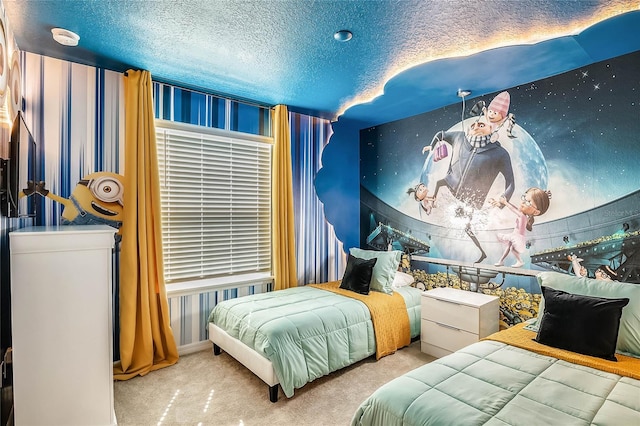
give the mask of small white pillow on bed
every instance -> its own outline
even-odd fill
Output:
[[[396,271],[396,273],[392,283],[392,287],[396,288],[411,285],[414,281],[414,277],[411,275],[407,273],[401,272],[403,271]]]

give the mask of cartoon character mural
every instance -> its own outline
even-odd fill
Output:
[[[509,92],[503,91],[495,97],[487,108],[484,101],[480,101],[475,104],[471,111],[471,115],[479,115],[484,114],[487,118],[491,127],[491,141],[494,142],[498,140],[499,132],[504,125],[507,124],[507,135],[514,139],[513,130],[515,123],[515,114],[509,113],[510,99]]]
[[[485,203],[490,189],[499,175],[504,176],[504,187],[501,197],[509,201],[515,189],[514,173],[509,153],[497,142],[491,142],[493,128],[485,116],[479,116],[466,133],[462,131],[440,131],[434,136],[431,145],[423,148],[423,152],[430,150],[438,143],[445,141],[452,145],[452,151],[449,167],[445,177],[437,181],[432,199],[437,200],[438,194],[442,187],[448,188],[452,195],[463,204],[456,207],[455,216],[466,218],[465,232],[480,251],[480,256],[476,263],[482,262],[487,256],[481,244],[472,229],[472,224],[474,212],[481,209]]]
[[[603,264],[597,267],[594,272],[593,278],[598,280],[613,281],[619,281],[619,274],[608,265]],[[567,256],[567,259],[571,262],[574,275],[578,277],[588,277],[589,273],[586,267],[581,263],[584,259],[580,258],[574,254]]]
[[[407,195],[413,195],[414,199],[419,203],[419,212],[421,216],[423,212],[428,215],[430,214],[433,207],[435,201],[435,197],[429,196],[427,186],[423,183],[419,183],[413,187],[407,189]]]
[[[84,225],[97,224],[108,225],[119,229],[122,224],[123,209],[124,177],[118,174],[109,172],[97,172],[85,176],[79,181],[68,199],[52,193],[45,188],[45,182],[39,182],[35,188],[35,192],[54,201],[61,203],[64,207],[61,217],[61,223],[65,225]]]
[[[534,276],[537,271],[546,270],[595,278],[640,284],[640,196],[637,135],[640,131],[637,72],[640,52],[634,52],[550,77],[478,96],[468,103],[471,109],[457,103],[360,130],[360,245],[366,247],[381,224],[393,231],[402,232],[424,242],[427,249],[412,255],[412,274],[426,286],[437,277],[443,278],[433,286],[454,286],[457,279],[465,289],[472,274],[459,271],[478,271],[477,291],[527,295],[526,302],[517,297],[502,301],[506,326],[529,318],[525,311],[535,311],[541,288]],[[499,172],[482,203],[482,190],[473,209],[470,191],[478,183],[471,179],[459,191],[457,186],[464,173],[456,173],[456,142],[443,140],[442,133],[471,133],[470,127],[476,121],[489,125],[489,145],[500,145],[509,155],[513,172],[514,194],[510,200],[501,198],[508,184]],[[529,187],[553,191],[553,200],[539,202],[530,198],[532,206],[524,206],[514,197],[529,193]],[[535,223],[528,229],[525,209],[534,209]],[[481,246],[477,247],[463,229],[469,224]],[[487,256],[483,263],[470,265],[481,249]],[[428,145],[421,159],[414,154]],[[470,87],[466,81],[460,81],[457,87]],[[491,199],[504,208],[491,206]],[[406,81],[413,81],[414,75],[406,75]],[[479,282],[481,272],[487,281]]]
[[[515,226],[512,232],[507,234],[501,233],[497,235],[498,240],[505,245],[505,250],[499,261],[494,264],[496,266],[503,266],[505,260],[509,253],[512,253],[516,259],[516,263],[510,266],[516,268],[522,267],[524,263],[521,255],[526,248],[525,235],[525,230],[532,231],[532,226],[534,222],[534,217],[546,213],[549,207],[552,192],[543,190],[539,188],[530,188],[522,195],[520,204],[518,208],[503,197],[497,200],[491,198],[490,203],[497,207],[507,207],[517,216]]]

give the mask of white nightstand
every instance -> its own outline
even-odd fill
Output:
[[[485,337],[499,330],[499,297],[445,287],[423,292],[421,307],[421,351],[436,357],[441,357],[476,342]]]

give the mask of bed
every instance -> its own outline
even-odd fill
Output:
[[[377,359],[393,353],[398,349],[407,345],[420,334],[420,315],[421,291],[411,286],[394,287],[390,294],[374,291],[364,295],[340,288],[341,280],[328,283],[304,286],[241,297],[221,302],[213,309],[209,317],[208,332],[215,356],[223,350],[248,368],[269,386],[269,397],[272,402],[278,402],[278,384],[287,397],[292,397],[295,389],[315,379],[374,355]]]
[[[359,406],[352,419],[352,425],[528,425],[640,425],[640,284],[605,282],[545,271],[538,276],[543,296],[540,309],[541,315],[530,323],[520,324],[492,335],[480,341],[396,378],[379,388]]]

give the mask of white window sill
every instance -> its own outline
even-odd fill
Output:
[[[255,273],[253,274],[246,274],[234,276],[212,278],[192,281],[188,281],[172,284],[167,284],[166,289],[167,297],[176,297],[197,294],[226,289],[272,283],[273,277],[267,273]]]

